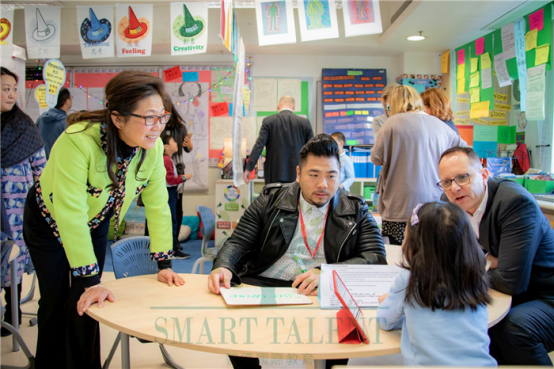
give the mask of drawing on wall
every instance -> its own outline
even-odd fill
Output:
[[[85,18],[81,25],[80,31],[82,39],[86,42],[91,44],[100,43],[106,40],[110,36],[112,28],[111,22],[107,18],[98,19],[93,9],[89,7],[89,18]]]
[[[9,20],[5,18],[1,18],[0,21],[0,41],[4,41],[9,35],[11,31],[11,24]]]
[[[185,123],[188,132],[192,133],[193,149],[190,153],[183,152],[183,161],[185,165],[185,173],[193,173],[192,179],[187,182],[183,189],[184,192],[203,190],[208,190],[208,177],[209,137],[208,125],[209,115],[209,93],[203,93],[209,90],[209,83],[187,82],[181,83],[165,83],[166,90],[169,94],[177,110]]]
[[[118,25],[118,34],[121,39],[125,42],[130,44],[138,42],[146,38],[149,32],[150,26],[149,21],[145,18],[137,18],[131,6],[128,7],[129,12],[129,16],[121,19]]]
[[[373,7],[373,3],[366,0],[356,0],[354,1],[349,1],[348,6],[350,7],[349,12],[351,24],[356,24],[371,23],[375,21],[374,11]]]
[[[193,40],[199,37],[205,29],[204,25],[205,21],[201,16],[197,15],[193,17],[190,12],[186,4],[183,4],[184,11],[184,15],[178,15],[173,24],[173,32],[175,36],[179,39],[183,41],[189,40]]]
[[[346,37],[356,36],[381,33],[382,29],[380,13],[379,2],[378,0],[342,0],[345,32]]]
[[[188,5],[183,3],[171,3],[171,13],[170,18],[172,27],[171,36],[171,55],[187,55],[192,54],[205,53],[207,49],[208,34],[208,8],[206,3],[189,3]]]
[[[260,0],[255,2],[259,46],[292,43],[296,42],[295,22],[294,19],[293,5],[291,0],[280,0],[276,1],[268,0]]]
[[[264,15],[263,19],[264,27],[264,34],[268,35],[275,34],[286,33],[288,32],[287,21],[286,17],[282,16],[286,11],[286,1],[270,1],[272,2],[262,3],[262,12]]]
[[[322,0],[309,0],[304,2],[306,18],[309,30],[326,28],[330,28],[331,26],[329,9],[329,5],[328,1]]]
[[[56,32],[56,27],[52,24],[45,21],[39,8],[36,8],[36,27],[32,33],[33,39],[37,41],[44,41],[54,36]]]

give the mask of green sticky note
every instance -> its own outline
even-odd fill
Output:
[[[350,116],[354,114],[354,111],[347,111],[347,116]]]
[[[498,131],[499,127],[497,126],[487,126],[475,125],[474,128],[474,141],[480,141],[497,142],[498,140]]]
[[[347,71],[347,75],[350,76],[358,76],[363,75],[363,71]]]
[[[516,142],[516,126],[499,126],[498,129],[498,143],[501,144],[515,144]]]

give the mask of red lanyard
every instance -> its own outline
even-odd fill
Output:
[[[298,206],[299,204],[300,217],[300,221],[302,234],[305,245],[312,259],[314,259],[316,254],[324,235],[326,222],[329,210],[329,208],[328,208],[325,216],[325,220],[322,232],[318,241],[316,245],[316,247],[313,253],[311,251],[308,243],[306,230],[303,218],[301,206],[300,202],[299,200]]]

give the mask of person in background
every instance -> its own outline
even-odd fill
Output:
[[[171,270],[172,242],[171,214],[169,209],[163,158],[163,145],[159,137],[169,119],[169,100],[162,81],[146,72],[124,71],[112,78],[105,87],[106,109],[89,112],[71,114],[68,118],[68,127],[58,139],[51,152],[51,156],[40,178],[30,190],[26,200],[23,233],[36,269],[40,291],[36,368],[51,368],[54,362],[57,367],[80,368],[101,368],[99,324],[85,313],[92,303],[102,307],[105,300],[115,302],[114,294],[100,284],[104,263],[111,217],[114,217],[114,235],[116,235],[120,222],[136,196],[141,194],[150,228],[150,257],[158,263],[157,279],[164,284],[182,286],[185,280]]]
[[[2,271],[1,284],[5,290],[4,297],[6,301],[6,307],[4,315],[4,321],[11,324],[12,318],[11,288],[17,288],[20,302],[22,286],[22,276],[25,271],[29,272],[32,268],[28,249],[23,238],[22,230],[24,206],[28,191],[41,174],[46,164],[46,159],[43,141],[36,126],[30,117],[21,110],[17,104],[17,95],[18,76],[6,68],[1,67],[1,184],[1,192],[3,204],[4,214],[9,226],[2,235],[2,241],[5,241],[8,237],[14,240],[20,250],[16,260],[17,273],[17,281],[10,281],[10,265]],[[6,336],[12,334],[7,330],[2,328],[1,335]],[[19,322],[21,320],[21,310],[18,309]]]
[[[381,96],[381,100],[384,112],[383,114],[378,116],[373,119],[372,124],[372,128],[374,136],[375,142],[376,142],[380,130],[385,121],[389,116],[390,109],[387,102],[390,94],[399,84],[393,83],[388,85],[384,88]]]
[[[222,287],[230,288],[231,281],[238,284],[243,283],[265,287],[298,287],[298,293],[317,295],[321,263],[358,264],[386,264],[384,245],[377,224],[371,215],[363,198],[340,189],[338,178],[340,170],[339,149],[332,137],[326,134],[320,134],[311,139],[300,151],[296,182],[289,184],[276,183],[265,186],[262,192],[246,210],[237,226],[217,255],[208,279],[208,289],[215,294],[219,294]],[[239,369],[260,368],[257,358],[230,357],[233,367]],[[325,367],[330,368],[332,364],[345,364],[346,360],[328,360]]]
[[[337,143],[339,147],[339,151],[341,167],[339,182],[340,180],[340,187],[347,191],[348,191],[355,179],[355,175],[354,168],[352,161],[348,155],[344,152],[345,137],[343,133],[339,132],[335,132],[330,134]]]
[[[486,253],[486,258],[490,265],[489,274],[492,288],[512,296],[512,306],[507,316],[488,331],[491,341],[490,352],[500,365],[553,365],[548,353],[554,350],[554,231],[532,194],[519,184],[510,180],[491,178],[488,170],[483,168],[477,154],[470,148],[453,148],[442,153],[438,169],[440,180],[439,184],[444,192],[443,199],[459,205],[466,212],[479,243]]]
[[[56,106],[44,113],[38,118],[36,124],[45,143],[46,158],[49,158],[52,147],[57,139],[65,129],[67,126],[67,112],[72,108],[72,98],[70,92],[67,88],[62,87],[59,92]]]
[[[441,191],[436,186],[438,180],[438,161],[442,152],[451,147],[462,145],[467,146],[465,142],[441,121],[437,118],[425,113],[423,104],[419,95],[415,89],[409,86],[397,86],[390,93],[387,101],[390,108],[390,116],[378,135],[376,143],[371,152],[371,161],[376,165],[381,165],[380,178],[377,184],[378,202],[378,210],[383,220],[382,225],[383,236],[388,236],[391,244],[402,244],[406,223],[411,214],[411,210],[419,203],[434,201],[440,199]]]
[[[488,278],[485,268],[485,258],[472,231],[470,222],[460,207],[447,202],[432,202],[417,205],[406,228],[402,246],[403,262],[389,293],[379,298],[380,305],[377,310],[377,321],[382,329],[389,330],[402,328],[401,349],[403,364],[407,366],[498,366],[489,353],[488,320],[487,304],[492,301],[488,291]]]
[[[180,175],[177,174],[175,163],[172,159],[173,155],[178,151],[178,145],[172,136],[165,134],[161,136],[164,147],[164,156],[163,158],[166,171],[166,183],[168,194],[168,201],[171,213],[172,221],[172,226],[174,259],[187,259],[191,256],[182,252],[178,239],[178,235],[180,227],[180,223],[177,222],[177,208],[178,204],[177,199],[178,186],[183,183],[192,178],[192,174]]]
[[[264,172],[265,184],[276,183],[290,183],[295,181],[296,177],[296,168],[299,162],[299,151],[313,136],[313,131],[309,120],[294,114],[295,106],[295,101],[290,95],[281,97],[277,106],[278,114],[264,118],[258,137],[251,153],[243,175],[244,181],[247,185],[250,181],[250,173],[254,168],[265,146],[266,149],[266,160],[264,166]]]
[[[447,125],[459,135],[459,132],[455,125],[453,121],[454,117],[454,114],[452,110],[450,101],[443,91],[437,88],[430,88],[421,93],[421,97],[427,114],[437,117]]]

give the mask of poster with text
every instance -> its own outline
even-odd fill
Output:
[[[60,6],[45,6],[25,5],[25,20],[27,55],[29,59],[42,58],[47,59],[60,57],[60,50],[61,10]]]
[[[10,58],[12,55],[12,50],[13,42],[12,44],[13,36],[13,20],[14,10],[5,10],[3,6],[0,16],[0,56]]]
[[[77,24],[79,27],[79,42],[83,59],[102,58],[114,57],[114,38],[113,15],[113,5],[95,5],[93,6],[77,6]]]
[[[185,3],[181,2],[179,3],[171,3],[171,55],[188,55],[192,54],[205,53],[207,49],[208,31],[208,12],[207,3],[201,2],[189,2]]]
[[[256,3],[256,12],[258,35],[258,41],[260,46],[281,44],[296,43],[296,34],[293,8],[291,0],[271,1],[273,0],[258,0]]]
[[[308,41],[324,39],[336,38],[339,36],[336,12],[336,5],[334,0],[298,0],[298,10],[301,38],[303,42]]]
[[[382,26],[380,14],[379,1],[377,0],[342,0],[345,31],[345,37],[365,35],[382,33]]]
[[[116,13],[117,31],[116,44],[118,57],[131,57],[150,56],[152,47],[153,15],[153,5],[149,4],[116,4]]]

